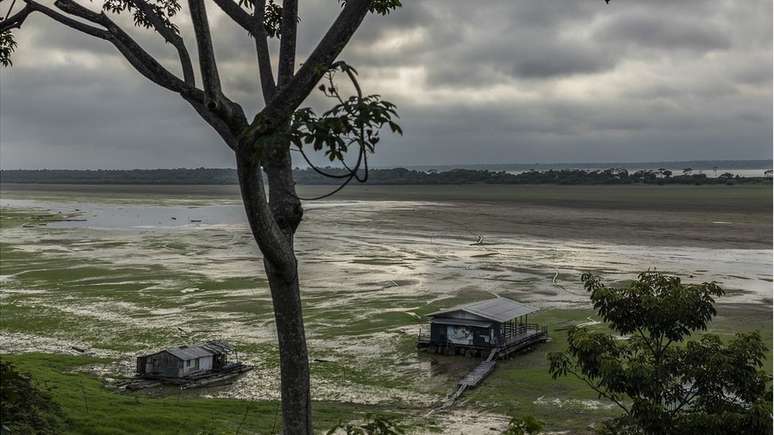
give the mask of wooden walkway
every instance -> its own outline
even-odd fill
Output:
[[[487,359],[483,361],[463,378],[462,380],[458,382],[458,386],[464,386],[467,388],[472,388],[478,386],[494,369],[496,364],[495,357],[497,353],[497,349],[493,349]]]
[[[462,395],[468,389],[474,388],[481,384],[486,377],[494,371],[496,364],[496,359],[506,357],[513,353],[537,343],[549,340],[546,329],[536,331],[531,331],[520,336],[513,337],[503,346],[491,349],[489,356],[458,382],[457,387],[453,394],[447,397],[443,404],[436,408],[431,410],[426,416],[428,416],[451,407]]]

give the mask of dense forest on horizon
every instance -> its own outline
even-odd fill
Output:
[[[532,170],[519,173],[500,171],[465,169],[454,169],[446,171],[422,171],[403,168],[388,169],[372,169],[368,171],[368,183],[380,185],[412,185],[491,184],[551,184],[574,185],[615,184],[749,184],[771,183],[771,171],[759,177],[742,177],[726,172],[715,178],[702,173],[695,173],[689,168],[677,174],[667,169],[630,171],[622,168],[613,168],[601,170],[576,169],[546,170]],[[188,169],[171,169],[99,170],[0,170],[0,183],[57,184],[168,184],[225,185],[238,184],[236,170],[227,168],[204,168]],[[325,185],[338,184],[340,180],[328,178],[309,168],[297,169],[293,172],[298,185]],[[345,174],[344,169],[322,168],[326,173]]]

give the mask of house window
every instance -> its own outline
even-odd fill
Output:
[[[187,360],[186,363],[186,367],[190,367],[191,365],[191,360]]]
[[[198,369],[199,367],[199,359],[195,359],[197,360],[194,360],[194,368]]]

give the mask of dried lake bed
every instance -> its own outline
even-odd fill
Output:
[[[716,331],[729,334],[740,328],[760,328],[771,343],[772,264],[771,186],[657,187],[637,190],[627,186],[606,187],[482,186],[370,186],[346,190],[332,200],[308,203],[297,244],[312,365],[314,399],[405,409],[408,415],[419,415],[441,400],[472,361],[417,354],[413,347],[421,316],[442,307],[499,294],[545,308],[542,319],[555,329],[591,315],[579,279],[581,272],[594,271],[611,281],[628,279],[648,267],[677,274],[692,282],[716,280],[728,292],[720,301]],[[238,344],[240,356],[258,367],[231,387],[201,391],[206,396],[272,401],[278,398],[277,353],[272,313],[259,253],[249,234],[238,198],[231,187],[181,186],[2,186],[2,267],[0,271],[0,353],[40,351],[74,353],[73,345],[112,360],[93,371],[113,375],[131,373],[134,354],[159,347],[220,337]],[[454,412],[429,423],[451,433],[484,431],[504,425],[506,414],[551,416],[550,429],[578,429],[614,410],[576,383],[556,384],[548,377],[544,353],[562,347],[564,332],[555,331],[552,343],[504,364]],[[322,186],[302,188],[310,193],[327,189]]]

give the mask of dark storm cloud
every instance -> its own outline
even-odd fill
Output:
[[[652,47],[670,50],[682,48],[704,51],[726,49],[731,46],[730,35],[726,34],[724,28],[716,22],[710,22],[681,17],[667,16],[660,14],[639,14],[621,16],[609,21],[595,35],[595,41],[602,42],[627,43],[640,47]]]
[[[734,159],[771,157],[771,2],[760,0],[741,3],[722,0],[653,0],[645,2],[560,1],[502,0],[483,3],[458,0],[427,0],[410,2],[389,17],[369,16],[341,57],[357,67],[367,91],[380,94],[399,105],[406,137],[385,136],[372,162],[381,165],[603,160]],[[0,72],[0,164],[4,167],[122,167],[232,166],[232,156],[208,126],[178,97],[154,86],[131,69],[110,45],[85,37],[37,16],[20,33],[15,68]],[[251,114],[261,105],[254,47],[246,33],[212,10],[211,19],[224,90]],[[340,10],[332,0],[308,0],[300,4],[299,62],[312,50]],[[133,31],[139,41],[177,72],[175,51],[149,31]],[[195,58],[195,44],[186,20],[180,24]],[[316,94],[306,102],[321,110],[330,102]]]

